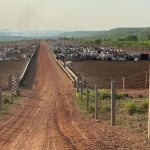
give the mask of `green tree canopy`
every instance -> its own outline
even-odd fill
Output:
[[[128,35],[126,39],[128,41],[138,41],[138,37],[135,35]]]

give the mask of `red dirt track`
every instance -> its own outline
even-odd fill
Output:
[[[107,124],[100,122],[95,121],[93,118],[87,117],[79,112],[74,105],[73,98],[72,94],[74,89],[72,84],[56,63],[52,55],[48,53],[47,45],[43,40],[40,44],[38,53],[37,58],[35,56],[36,65],[33,65],[37,68],[30,67],[30,74],[26,76],[32,76],[31,72],[35,71],[34,77],[34,81],[31,90],[28,85],[28,90],[25,86],[21,93],[21,100],[17,101],[12,107],[10,111],[7,115],[0,116],[0,150],[69,150],[67,149],[73,150],[77,149],[82,150],[94,150],[98,149],[102,150],[111,149],[115,150],[118,149],[150,149],[150,146],[147,140],[141,135],[134,133],[130,132],[126,129],[121,129],[123,128],[117,126],[111,127]],[[26,84],[30,85],[32,83],[28,77],[26,80]]]

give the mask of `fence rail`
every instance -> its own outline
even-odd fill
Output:
[[[65,63],[58,59],[56,59],[56,55],[53,53],[52,52],[53,57],[54,57],[56,62],[57,62],[60,67],[65,73],[72,82],[74,85],[75,88],[77,86],[78,76],[76,76],[76,75],[70,68],[65,65]]]

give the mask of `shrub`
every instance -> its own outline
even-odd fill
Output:
[[[111,107],[108,105],[104,105],[106,106],[101,107],[101,111],[104,112],[110,112],[111,111]]]
[[[149,101],[148,100],[144,100],[141,105],[141,108],[147,111],[149,106]]]
[[[101,89],[98,93],[99,98],[102,99],[106,99],[111,98],[111,94],[109,90],[103,89]]]
[[[124,94],[116,93],[116,99],[120,99],[118,100],[123,99],[124,99],[125,95]]]
[[[94,113],[95,111],[95,107],[94,106],[90,106],[89,109],[89,113]]]
[[[4,97],[3,100],[3,104],[9,104],[10,102],[9,98],[8,97]]]
[[[141,104],[140,104],[138,109],[138,113],[142,114],[148,112],[149,101],[147,100],[143,100]]]
[[[137,106],[135,102],[136,101],[126,101],[124,104],[124,106],[129,115],[131,115],[137,112]]]
[[[95,96],[95,91],[93,90],[89,90],[89,97],[93,99]]]

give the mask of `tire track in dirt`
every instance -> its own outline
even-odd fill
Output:
[[[22,129],[24,126],[25,121],[26,121],[29,119],[22,117],[22,114],[26,115],[24,116],[29,116],[32,111],[30,110],[26,111],[28,110],[25,111],[25,108],[20,115],[17,116],[19,117],[14,117],[17,119],[13,119],[15,120],[10,124],[9,124],[5,127],[4,128],[2,134],[1,132],[1,136],[0,138],[2,138],[5,142],[2,143],[1,150],[4,146],[5,149],[5,145],[7,148],[7,144],[8,142],[10,143],[12,138],[13,140],[17,135],[20,130],[22,130]]]

